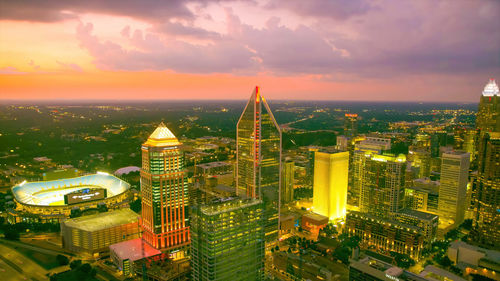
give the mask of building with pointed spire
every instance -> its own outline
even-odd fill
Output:
[[[494,79],[490,79],[489,83],[485,86],[480,99],[476,122],[476,128],[479,133],[478,145],[476,146],[478,167],[477,179],[475,183],[474,222],[474,228],[470,236],[472,237],[471,242],[476,243],[488,248],[498,249],[500,242],[500,218],[499,214],[500,206],[500,166],[497,164],[500,163],[500,95],[499,88]]]
[[[162,122],[142,146],[141,192],[142,198],[142,217],[143,239],[156,249],[166,250],[170,252],[188,245],[190,241],[188,221],[188,189],[187,176],[184,166],[184,159],[180,148],[181,144],[175,136]]]
[[[259,199],[264,202],[264,214],[266,241],[275,241],[278,237],[280,200],[281,162],[281,131],[264,97],[261,95],[259,87],[256,87],[249,100],[237,124],[237,144],[236,189],[239,196]]]

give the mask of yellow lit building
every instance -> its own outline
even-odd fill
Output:
[[[313,208],[314,212],[327,217],[331,220],[337,219],[345,216],[346,212],[347,199],[349,152],[339,152],[335,153],[323,152],[315,152],[314,171],[313,200]]]

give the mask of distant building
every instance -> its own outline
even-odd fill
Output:
[[[418,171],[417,178],[426,178],[430,176],[431,168],[431,152],[427,149],[420,148],[414,147],[410,147],[407,160],[411,162],[412,167],[418,168]]]
[[[438,204],[440,219],[452,220],[456,226],[463,222],[465,214],[466,206],[465,202],[467,189],[470,160],[470,154],[466,152],[455,151],[453,152],[443,153],[441,157],[442,161],[441,168],[441,174],[439,192],[439,199]]]
[[[274,117],[269,106],[263,96],[261,95],[259,87],[256,87],[249,100],[237,124],[237,154],[236,189],[238,195],[262,200],[265,204],[264,209],[266,241],[270,242],[278,240],[280,203],[281,159],[281,130]]]
[[[98,256],[109,251],[109,246],[116,243],[137,238],[141,235],[138,220],[139,215],[127,208],[118,210],[95,214],[66,220],[61,223],[61,232],[63,248],[76,253],[94,256]]]
[[[189,197],[186,171],[184,167],[184,159],[180,148],[181,144],[175,136],[162,122],[142,146],[141,190],[142,196],[142,217],[143,239],[155,248],[171,251],[178,249],[182,249],[189,244],[190,240],[187,209]],[[184,251],[176,251],[176,258],[182,258]]]
[[[348,236],[359,236],[364,244],[369,247],[373,247],[377,250],[387,252],[392,251],[403,254],[407,254],[413,259],[419,259],[425,246],[425,237],[422,233],[421,228],[411,225],[403,223],[390,219],[386,219],[360,212],[352,211],[346,215],[346,224]]]
[[[281,200],[284,204],[292,202],[294,199],[294,182],[295,166],[295,162],[289,159],[286,159],[283,164],[283,168],[281,174],[282,177],[281,182]]]
[[[261,200],[253,199],[244,200],[237,198],[228,198],[212,204],[201,206],[193,206],[191,221],[192,240],[191,247],[192,280],[264,280],[264,257],[265,247],[263,223],[263,205]]]
[[[360,197],[360,210],[381,217],[388,217],[402,209],[403,205],[405,180],[406,160],[404,155],[395,156],[366,154],[362,159],[361,172],[362,177]]]
[[[327,217],[331,220],[344,217],[346,212],[347,199],[349,152],[323,152],[319,151],[315,152],[314,175],[313,200],[313,211]]]
[[[358,130],[358,115],[356,114],[346,113],[344,117],[344,135],[348,137],[353,137],[357,136]]]

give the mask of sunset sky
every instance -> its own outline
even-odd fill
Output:
[[[106,1],[98,0],[72,1],[50,0],[0,0],[0,99],[243,99],[248,97],[255,85],[259,85],[267,99],[293,99],[389,101],[428,101],[477,102],[482,89],[490,78],[500,79],[500,1],[496,0],[280,0],[248,0],[236,1],[214,0],[183,1],[179,0]]]

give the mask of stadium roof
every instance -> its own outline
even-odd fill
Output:
[[[104,229],[115,227],[120,225],[132,223],[137,223],[139,215],[133,211],[129,209],[118,209],[120,210],[106,212],[69,219],[63,222],[65,226],[91,232],[98,231]]]
[[[130,185],[124,181],[111,175],[104,173],[99,173],[97,174],[84,176],[80,177],[49,181],[31,182],[24,182],[13,187],[12,190],[13,194],[18,202],[25,204],[47,206],[53,206],[64,205],[64,195],[84,188],[95,187],[105,188],[107,191],[107,197],[112,197],[120,194],[130,189]]]

